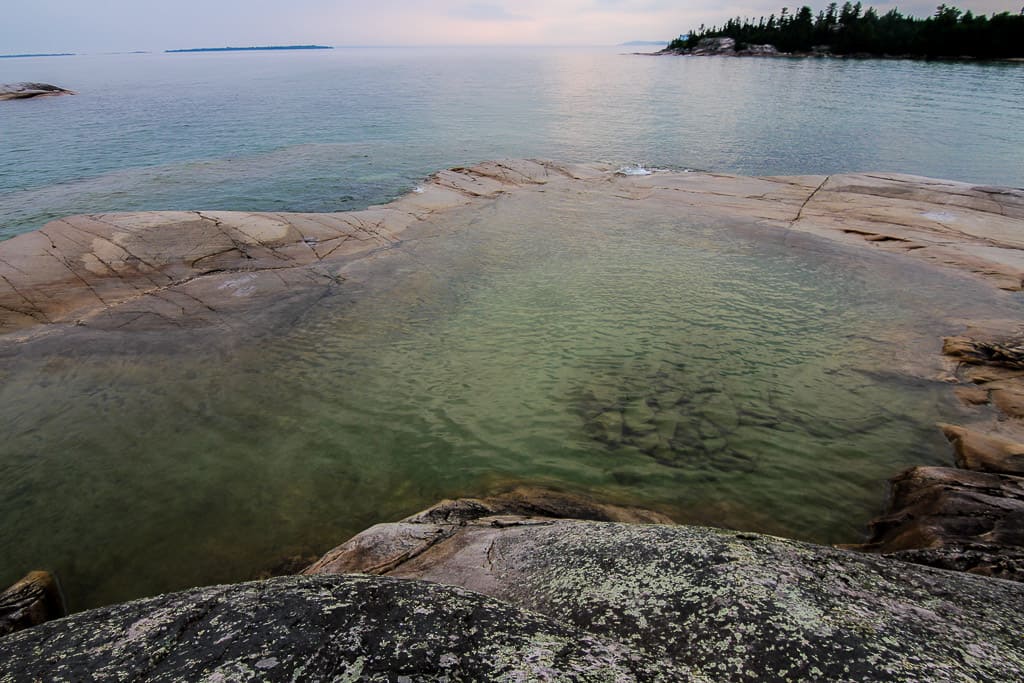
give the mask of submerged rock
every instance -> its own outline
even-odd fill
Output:
[[[75,94],[73,91],[67,90],[50,84],[30,82],[18,82],[20,83],[0,84],[0,100],[13,99],[24,99],[36,97]]]
[[[468,507],[455,505],[463,512],[444,519],[412,517],[392,525],[378,525],[334,550],[306,572],[365,571],[466,587],[616,642],[707,680],[834,680],[855,681],[966,680],[1014,680],[1024,674],[1024,645],[1018,637],[1024,622],[1018,607],[1024,600],[1023,585],[910,565],[893,560],[759,535],[680,526],[618,524],[504,515],[479,516]],[[437,539],[428,545],[422,543],[424,533]],[[417,547],[414,552],[394,552],[402,548]]]

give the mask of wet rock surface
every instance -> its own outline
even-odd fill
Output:
[[[897,558],[926,565],[1019,581],[1024,581],[1024,478],[942,467],[916,467],[903,473],[891,480],[889,513],[873,520],[870,525],[870,542],[856,549],[890,554]]]
[[[620,524],[506,515],[476,516],[463,505],[463,513],[376,526],[328,554],[311,572],[368,571],[465,587],[615,641],[707,680],[937,680],[1012,680],[1024,673],[1024,647],[1016,636],[1023,624],[1019,611],[1024,585],[909,565],[893,560],[752,534],[680,526]],[[420,550],[406,555],[391,552],[384,564],[372,549],[410,545]],[[422,537],[437,538],[425,545]]]
[[[71,91],[50,84],[30,82],[21,82],[17,83],[0,84],[0,100],[15,99],[26,99],[36,97],[50,96],[70,94],[76,94]]]
[[[85,612],[6,637],[1,641],[0,680],[292,681],[296,680],[375,681],[496,681],[500,680],[617,681],[694,680],[683,667],[671,667],[619,644],[519,608],[460,589],[433,584],[376,577],[316,576],[279,578],[261,582],[197,589]]]
[[[0,594],[0,636],[22,630],[66,615],[66,610],[59,586],[55,577],[47,571],[33,571]]]
[[[983,406],[991,402],[1000,414],[999,419],[970,427],[947,424],[938,425],[952,445],[956,467],[914,467],[891,479],[886,513],[870,522],[867,544],[853,547],[863,551],[884,553],[909,562],[1024,582],[1024,443],[1019,442],[1021,410],[1017,398],[1024,393],[1024,348],[1020,339],[982,340],[966,337],[951,337],[944,340],[943,353],[958,362],[952,380],[966,382],[956,388],[958,394],[968,405]]]

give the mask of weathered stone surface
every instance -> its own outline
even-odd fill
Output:
[[[441,542],[387,570],[389,576],[424,579],[469,588],[606,637],[714,681],[775,680],[909,681],[914,680],[1015,680],[1024,674],[1024,645],[1018,636],[1024,623],[1019,607],[1024,601],[1023,585],[910,565],[888,559],[758,535],[690,527],[637,525],[499,516],[463,522]],[[406,538],[415,523],[375,526],[372,539]],[[345,570],[359,570],[358,537],[346,545],[355,550]],[[422,526],[445,526],[435,520]]]
[[[778,56],[781,54],[775,46],[770,44],[751,44],[740,50],[737,51],[737,56],[754,56],[771,57]]]
[[[973,389],[976,403],[986,403],[990,401],[1005,416],[1017,419],[1024,418],[1024,341],[1019,338],[1003,339],[996,341],[978,339],[966,336],[944,338],[943,353],[958,362],[957,374],[959,379],[973,383],[976,387],[962,387],[960,393]],[[962,448],[959,441],[955,441],[959,458]],[[966,463],[959,466],[974,469],[978,469]]]
[[[954,446],[957,467],[968,470],[1024,476],[1024,445],[1011,440],[981,433],[958,426],[945,424],[940,426],[944,434]]]
[[[0,84],[0,100],[17,99],[24,99],[36,97],[61,95],[68,94],[76,94],[71,91],[50,84],[30,82],[21,82],[17,83]]]
[[[348,265],[394,247],[409,226],[444,228],[446,212],[500,201],[508,193],[536,193],[536,201],[604,202],[609,210],[624,209],[632,201],[656,202],[670,210],[701,218],[741,221],[770,230],[803,231],[847,243],[893,251],[978,275],[1005,289],[1019,290],[1024,273],[1024,192],[899,175],[863,174],[753,178],[703,173],[615,174],[613,166],[557,164],[547,161],[502,161],[439,172],[415,192],[385,206],[341,214],[263,214],[217,211],[150,212],[70,217],[0,243],[0,333],[15,333],[16,338],[73,328],[122,332],[200,327],[237,329],[273,305],[297,308],[343,286]]]
[[[671,667],[619,644],[495,600],[452,587],[375,577],[318,576],[277,578],[261,582],[198,589],[85,612],[6,637],[1,642],[0,681],[150,680],[157,681],[554,681],[695,681],[684,667]]]
[[[54,576],[47,571],[33,571],[0,594],[0,636],[41,624],[49,620],[65,616],[66,610],[59,586]]]
[[[521,487],[509,492],[485,498],[467,498],[443,501],[425,510],[395,523],[375,525],[329,552],[302,572],[309,574],[354,572],[384,574],[449,537],[466,524],[482,517],[508,516],[517,517],[570,518],[585,520],[632,523],[674,524],[671,519],[659,513],[639,508],[608,505],[577,495],[536,488]]]
[[[937,467],[916,467],[892,479],[888,514],[871,521],[868,543],[856,549],[891,554],[897,558],[929,565],[1020,581],[1024,581],[1024,478],[1006,475]]]
[[[728,37],[708,37],[700,40],[697,45],[688,53],[694,55],[730,55],[735,53],[735,40]]]
[[[1000,342],[984,341],[962,336],[948,337],[943,340],[943,353],[965,363],[981,365],[988,365],[1008,368],[1016,370],[1024,370],[1024,348],[1018,339],[1010,342]]]

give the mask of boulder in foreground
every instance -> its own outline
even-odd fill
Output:
[[[672,525],[572,520],[492,512],[543,507],[558,515],[564,508],[554,495],[523,502],[511,497],[445,502],[399,523],[377,525],[335,550],[303,576],[192,590],[81,613],[7,636],[1,641],[0,680],[116,680],[587,681],[1007,681],[1024,677],[1024,614],[1024,585],[760,535]],[[640,511],[570,501],[567,505],[597,516],[642,518]],[[389,575],[372,576],[330,573],[339,569]]]
[[[0,680],[10,680],[313,681],[617,681],[694,680],[684,672],[572,627],[468,591],[434,584],[373,577],[321,576],[279,578],[261,582],[204,588],[89,611],[9,636],[1,642],[5,656],[0,658]]]
[[[900,561],[760,535],[682,526],[613,523],[488,514],[467,501],[449,501],[397,523],[374,526],[328,554],[306,572],[365,571],[468,588],[610,640],[654,658],[669,661],[678,670],[716,681],[769,680],[890,681],[1019,680],[1024,674],[1024,619],[1019,608],[1024,602],[1024,584],[911,565]]]

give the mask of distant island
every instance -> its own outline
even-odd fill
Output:
[[[666,40],[657,41],[653,41],[635,40],[633,41],[625,42],[618,45],[623,47],[630,46],[628,47],[637,46],[665,46],[670,42]]]
[[[0,59],[11,58],[45,57],[75,56],[75,53],[28,53],[24,54],[12,54],[0,55]]]
[[[923,19],[902,15],[896,8],[881,16],[870,6],[865,12],[861,3],[846,2],[840,9],[834,1],[816,15],[810,7],[804,6],[793,15],[784,7],[778,16],[761,17],[758,21],[737,18],[728,20],[722,27],[700,28],[671,42],[662,54],[729,54],[767,56],[788,55],[877,57],[1008,59],[1024,57],[1024,14],[998,13],[989,17],[941,4],[934,15]]]
[[[262,46],[240,47],[215,47],[165,50],[165,53],[183,53],[206,52],[225,52],[248,51],[270,51],[293,50],[330,50],[335,48],[330,46],[314,45],[288,45],[284,46]]]

